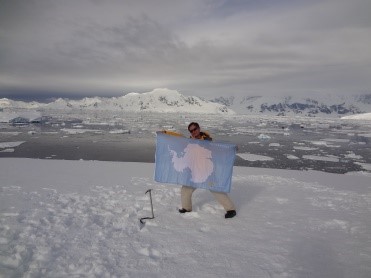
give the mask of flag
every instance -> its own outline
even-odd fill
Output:
[[[233,166],[236,154],[236,145],[232,144],[202,140],[190,139],[182,137],[178,137],[157,132],[155,163],[155,181],[159,182],[190,186],[196,188],[208,189],[212,191],[221,192],[230,192],[232,178]]]

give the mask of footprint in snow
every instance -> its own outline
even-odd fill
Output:
[[[143,247],[145,248],[140,248],[137,250],[138,254],[139,254],[152,258],[158,258],[162,255],[161,254],[158,250],[150,248],[151,247]]]
[[[201,227],[200,230],[202,232],[209,232],[210,231],[210,227],[208,226],[203,226],[205,227]]]
[[[211,204],[207,204],[202,206],[202,210],[212,214],[217,214],[218,212],[218,208],[215,206],[209,205]]]
[[[200,218],[200,215],[196,212],[192,212],[194,211],[186,213],[184,215],[185,218]]]

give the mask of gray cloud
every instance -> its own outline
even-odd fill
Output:
[[[95,95],[120,95],[124,92],[149,90],[159,87],[167,87],[191,94],[202,95],[304,93],[324,91],[339,92],[371,91],[371,60],[370,43],[371,19],[368,14],[371,9],[370,1],[358,0],[350,2],[342,0],[312,1],[271,1],[224,1],[220,0],[190,1],[161,0],[157,1],[96,1],[15,0],[0,2],[0,95],[9,92],[26,91],[35,92]]]

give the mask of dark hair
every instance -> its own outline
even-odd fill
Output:
[[[188,126],[188,132],[189,130],[189,129],[193,124],[196,128],[200,128],[199,124],[196,122],[191,122]]]

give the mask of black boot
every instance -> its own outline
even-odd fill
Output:
[[[225,218],[234,218],[232,217],[236,216],[236,211],[234,210],[230,210],[226,212],[228,213],[225,214]]]
[[[178,210],[180,211],[179,212],[181,213],[192,212],[187,210],[183,208]]]

